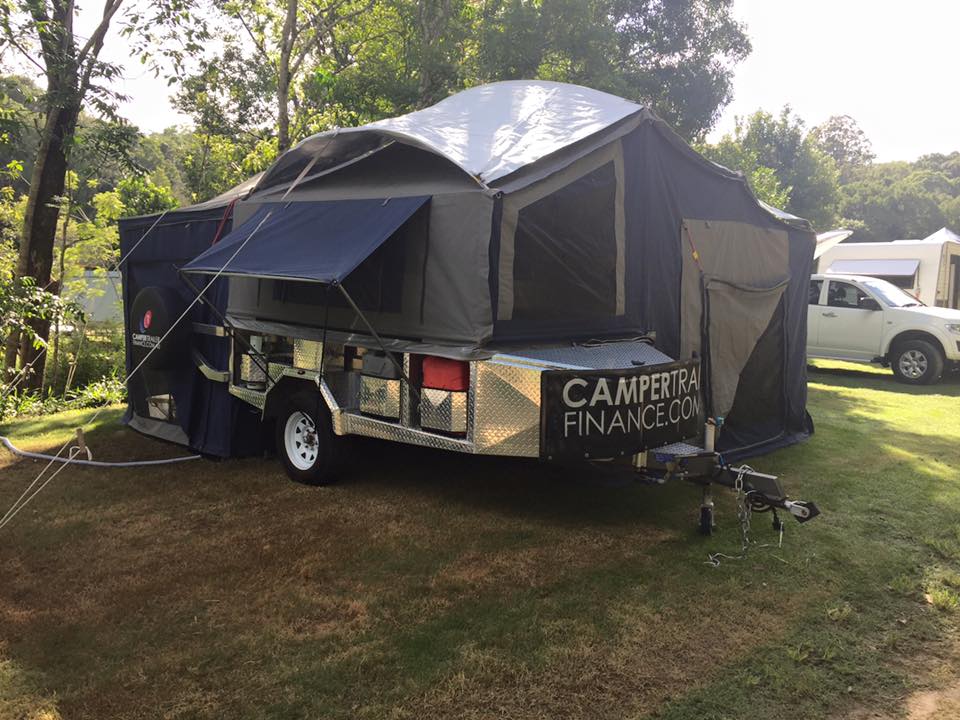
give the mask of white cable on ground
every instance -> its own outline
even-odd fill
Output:
[[[113,462],[76,459],[69,461],[64,457],[21,450],[14,445],[6,436],[0,436],[0,441],[11,453],[25,458],[65,463],[70,462],[76,465],[96,467],[120,468],[160,465],[199,459],[203,456],[198,454],[157,460],[123,461]]]

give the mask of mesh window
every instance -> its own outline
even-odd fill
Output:
[[[615,166],[611,162],[519,211],[514,247],[514,300],[513,319],[518,320],[561,320],[609,317],[616,314],[616,270],[617,246],[615,226],[616,182]]]

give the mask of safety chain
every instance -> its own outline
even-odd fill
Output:
[[[750,468],[743,465],[738,473],[734,484],[734,488],[736,492],[737,510],[737,515],[740,527],[741,537],[741,553],[744,558],[748,551],[750,543],[749,538],[752,509],[750,504],[747,500],[747,496],[744,490],[743,480],[746,473]]]
[[[722,559],[731,560],[742,560],[746,558],[750,547],[750,541],[749,537],[752,512],[752,507],[748,500],[748,493],[744,492],[744,478],[747,472],[753,471],[749,466],[743,465],[739,470],[734,482],[734,489],[736,493],[737,513],[741,537],[741,553],[736,556],[731,556],[724,553],[713,553],[708,555],[708,560],[703,563],[719,568]]]

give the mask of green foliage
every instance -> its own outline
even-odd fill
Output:
[[[811,220],[820,231],[839,225],[854,231],[851,241],[883,241],[925,237],[943,226],[960,228],[960,152],[927,155],[914,162],[874,163],[870,141],[850,116],[836,116],[806,134],[801,120],[785,108],[777,117],[762,111],[738,120],[734,133],[726,135],[717,143],[699,148],[709,159],[744,173],[759,199]]]
[[[926,156],[915,163],[899,162],[876,164],[860,168],[842,188],[840,208],[843,218],[861,221],[852,241],[883,241],[925,237],[945,225],[960,229],[960,178],[950,176],[960,164],[960,152],[949,156]]]
[[[429,105],[463,88],[496,80],[538,78],[577,83],[620,94],[651,106],[687,138],[698,138],[709,128],[731,96],[732,69],[751,49],[743,27],[731,16],[731,0],[679,0],[669,3],[640,3],[629,0],[555,0],[539,2],[500,0],[478,3],[467,0],[352,0],[325,2],[300,1],[297,24],[304,29],[292,40],[291,133],[294,139],[335,126],[355,125]],[[202,58],[197,71],[183,81],[176,101],[205,134],[262,139],[274,135],[285,2],[267,0],[256,3],[221,2],[223,49]]]
[[[745,147],[743,143],[737,141],[731,136],[725,136],[715,145],[704,144],[696,148],[709,159],[723,166],[743,173],[755,195],[761,200],[776,208],[785,208],[789,203],[792,188],[783,186],[774,169],[762,165],[756,152]]]
[[[249,153],[248,148],[225,135],[212,135],[200,134],[196,138],[183,158],[184,176],[193,202],[201,202],[229,189],[248,177],[244,167],[244,161]]]
[[[113,206],[109,209],[111,225],[119,217],[127,217],[152,214],[175,208],[179,204],[169,187],[158,186],[149,177],[139,176],[123,178],[117,185],[116,193],[120,206]],[[100,220],[108,210],[105,206],[107,198],[102,196],[101,201],[102,205],[97,208],[97,216]]]
[[[11,332],[21,333],[38,348],[46,344],[36,333],[31,323],[38,320],[51,320],[58,316],[82,320],[82,312],[76,304],[68,302],[44,288],[37,287],[32,277],[16,278],[14,272],[17,260],[20,230],[26,198],[15,198],[12,188],[7,187],[0,190],[0,346],[4,343]]]
[[[745,118],[737,118],[734,133],[725,135],[715,146],[707,146],[705,151],[708,156],[729,167],[741,171],[750,178],[755,191],[786,203],[769,202],[808,220],[820,231],[832,228],[836,220],[839,192],[838,175],[835,161],[820,149],[813,134],[806,132],[804,122],[793,114],[789,107],[784,107],[779,116],[760,110]],[[755,177],[758,168],[770,168],[778,182],[773,183],[767,172]]]
[[[23,392],[10,394],[0,400],[0,422],[17,418],[47,415],[64,411],[120,404],[126,401],[126,388],[122,379],[114,372],[89,383],[78,390],[71,390],[61,396],[48,392],[44,396],[37,392]]]
[[[77,305],[65,301],[60,297],[42,288],[37,287],[32,277],[0,279],[0,344],[4,343],[11,332],[18,332],[36,347],[46,346],[46,341],[37,335],[31,324],[33,320],[51,320],[58,316],[76,318],[82,318],[82,311]]]
[[[737,126],[735,137],[750,152],[754,153],[761,165],[773,169],[783,185],[791,188],[788,211],[808,219],[819,229],[828,229],[834,224],[838,186],[838,180],[834,161],[817,148],[815,140],[806,133],[803,121],[794,115],[789,107],[784,107],[777,117],[759,110]]]
[[[870,141],[854,119],[847,115],[829,117],[827,121],[811,130],[811,136],[821,151],[833,158],[840,173],[841,181],[847,181],[853,171],[871,164],[875,156]]]

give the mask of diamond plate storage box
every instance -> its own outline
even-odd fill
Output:
[[[293,343],[294,349],[293,363],[295,368],[310,370],[314,370],[319,369],[323,350],[323,342],[307,340],[296,338]]]
[[[467,393],[429,388],[421,388],[420,409],[421,427],[448,433],[465,433],[467,429]]]
[[[244,383],[251,384],[259,384],[266,383],[267,379],[266,366],[267,368],[267,360],[261,355],[255,355],[251,353],[245,353],[241,355],[240,372],[240,378]]]
[[[400,413],[400,380],[396,380],[366,376],[362,376],[360,385],[359,400],[360,409],[363,413],[391,419],[399,419]]]

